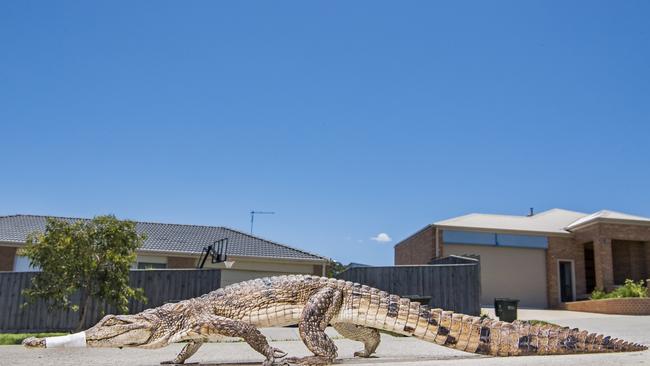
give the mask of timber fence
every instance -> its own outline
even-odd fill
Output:
[[[50,311],[44,301],[39,301],[24,307],[20,306],[26,301],[20,292],[31,285],[31,279],[37,274],[33,272],[0,272],[0,332],[36,332],[69,331],[73,330],[77,327],[79,320],[79,313],[70,309]],[[202,270],[190,269],[155,269],[153,270],[131,270],[130,275],[130,285],[135,288],[142,288],[147,299],[146,304],[132,299],[129,303],[129,313],[136,313],[148,308],[156,307],[168,302],[174,302],[202,295],[220,287],[221,279],[221,269],[206,269]],[[105,314],[115,313],[115,309],[96,301],[92,301],[83,328],[85,329],[93,325]],[[78,303],[78,294],[72,297],[73,303]]]
[[[434,308],[439,308],[470,315],[480,315],[480,298],[481,294],[480,263],[478,259],[459,257],[449,259],[445,258],[439,260],[442,264],[372,267],[356,267],[348,269],[340,274],[338,278],[370,286],[416,301]]]

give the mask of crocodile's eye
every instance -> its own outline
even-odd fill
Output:
[[[116,318],[110,318],[102,325],[107,326],[113,326],[123,324],[125,324],[125,322],[120,320]]]

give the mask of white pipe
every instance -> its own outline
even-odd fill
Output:
[[[82,347],[86,347],[86,336],[85,332],[76,333],[64,336],[50,337],[45,337],[45,348],[63,348]]]

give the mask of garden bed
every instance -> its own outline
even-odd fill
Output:
[[[563,310],[598,313],[624,315],[650,315],[650,298],[614,298],[610,299],[605,299],[580,301],[561,303],[558,307]]]

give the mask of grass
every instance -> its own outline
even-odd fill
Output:
[[[66,335],[69,333],[0,333],[0,345],[17,345],[21,344],[23,340],[29,337],[39,337],[37,338],[57,336]]]
[[[541,320],[525,320],[527,321],[522,321],[532,326],[540,326],[549,325],[553,326],[560,327],[559,325],[545,321]]]

